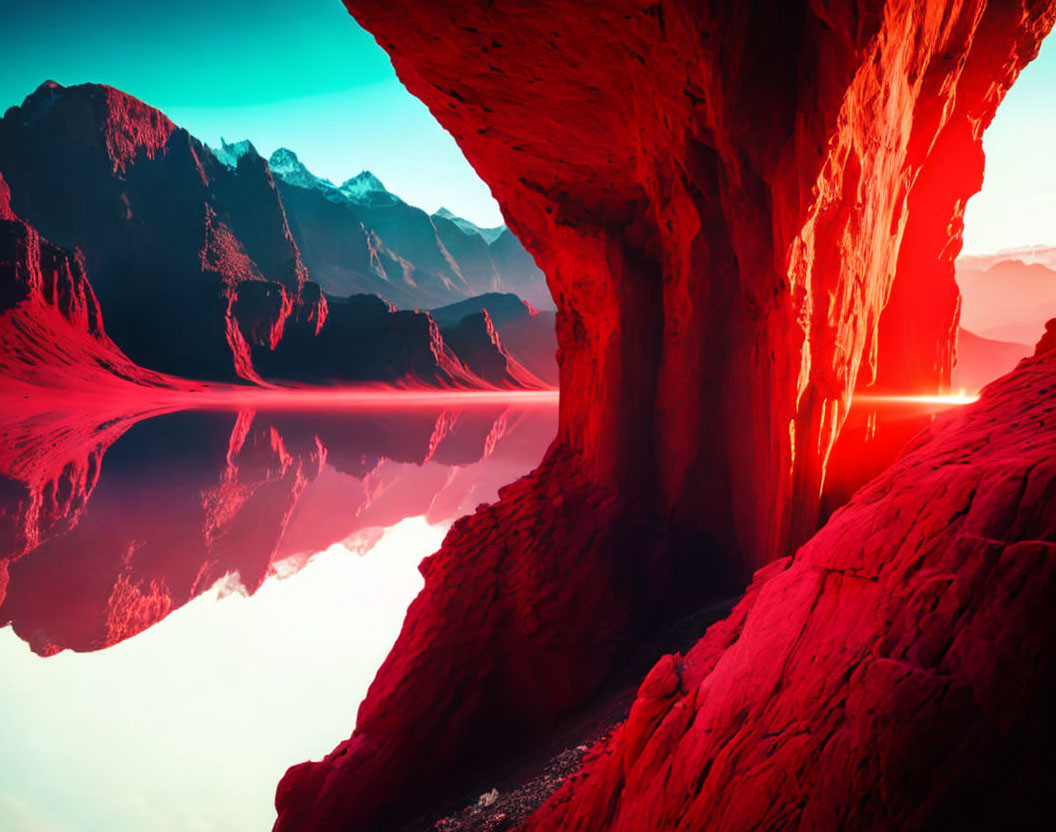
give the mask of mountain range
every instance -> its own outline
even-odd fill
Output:
[[[375,175],[366,170],[338,185],[311,173],[292,150],[280,147],[268,160],[296,243],[313,279],[318,281],[328,295],[343,296],[359,293],[377,293],[403,309],[435,306],[490,292],[513,292],[537,308],[554,309],[544,277],[512,233],[504,227],[482,228],[442,208],[431,216],[389,192]],[[221,154],[232,159],[254,151],[248,141],[235,144],[222,143]]]
[[[957,259],[956,275],[962,296],[961,326],[985,338],[1027,345],[1033,345],[1043,330],[1046,320],[1056,315],[1056,247],[1035,246],[986,256],[965,256]]]
[[[63,253],[86,297],[97,299],[92,334],[105,339],[135,367],[188,379],[257,383],[372,383],[458,387],[542,387],[546,384],[512,357],[501,342],[501,330],[481,320],[456,328],[461,355],[445,341],[435,320],[423,309],[464,300],[506,285],[494,263],[530,258],[505,229],[479,229],[438,214],[432,218],[391,194],[367,171],[337,187],[309,174],[289,151],[275,153],[276,175],[249,142],[225,143],[215,152],[151,106],[113,88],[91,83],[68,88],[48,81],[0,119],[0,170],[11,190],[4,210],[43,244]],[[0,320],[10,364],[34,365],[34,347],[16,344],[24,337],[11,314]],[[13,282],[31,267],[31,252],[23,246],[4,265]],[[539,272],[507,270],[510,283],[545,291]],[[488,381],[466,363],[487,368]]]

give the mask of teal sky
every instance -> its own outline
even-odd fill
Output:
[[[281,146],[291,147],[313,172],[339,182],[367,168],[376,174],[391,191],[431,212],[442,206],[483,226],[496,225],[503,221],[486,185],[477,177],[450,136],[434,120],[424,105],[401,87],[385,53],[336,0],[184,0],[178,3],[152,3],[139,0],[35,0],[19,4],[2,2],[5,33],[0,85],[0,110],[19,103],[46,78],[68,85],[86,82],[106,83],[145,100],[210,145],[249,138],[264,156]]]
[[[443,206],[483,226],[501,223],[499,208],[454,143],[419,102],[398,83],[387,56],[345,10],[340,0],[191,0],[163,4],[129,0],[36,0],[4,8],[5,50],[0,78],[0,109],[18,103],[46,78],[69,85],[92,80],[116,86],[158,107],[208,144],[249,138],[265,156],[281,145],[291,147],[315,173],[339,181],[368,168],[393,192],[431,212]],[[1032,244],[1056,244],[1056,39],[1050,37],[1009,93],[984,139],[987,167],[983,191],[968,202],[964,251],[979,253]]]

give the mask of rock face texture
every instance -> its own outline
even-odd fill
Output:
[[[442,342],[427,313],[400,311],[371,295],[342,299],[333,315],[319,285],[309,279],[267,163],[247,141],[211,150],[152,107],[113,88],[89,84],[67,88],[48,82],[0,119],[0,168],[10,178],[12,209],[55,243],[82,252],[113,340],[139,365],[187,378],[232,381],[384,382],[413,385],[485,387]],[[414,218],[438,241],[431,218],[367,183],[350,180],[346,188],[361,188],[366,211],[382,212],[393,233],[414,234]],[[437,243],[433,260],[452,269],[448,259]],[[457,298],[475,293],[467,284]],[[366,256],[373,263],[381,253]]]
[[[889,389],[925,392],[949,383],[957,299],[953,270],[964,200],[981,184],[981,134],[1005,91],[1053,23],[1048,4],[874,2],[832,10],[796,3],[753,10],[714,4],[595,2],[573,9],[549,2],[484,7],[467,1],[439,9],[417,0],[389,3],[355,0],[348,8],[389,52],[404,84],[428,104],[499,198],[511,226],[543,267],[558,306],[565,402],[561,438],[584,457],[590,478],[622,490],[634,482],[680,530],[722,545],[743,569],[784,554],[813,531],[823,465],[860,375]],[[649,437],[649,450],[631,449],[628,436]]]
[[[1056,589],[1056,353],[1033,359],[986,389],[980,402],[946,414],[897,463],[862,490],[797,554],[759,571],[745,598],[726,621],[714,626],[686,656],[666,655],[646,678],[624,726],[595,750],[591,764],[524,827],[528,830],[649,830],[1045,828],[1051,815],[1046,780],[1056,726],[1049,704],[1056,693],[1055,615],[1049,600]]]
[[[425,569],[427,587],[410,610],[403,632],[361,708],[355,734],[322,762],[292,768],[277,790],[278,829],[370,828],[495,751],[498,733],[508,747],[589,697],[617,659],[619,642],[680,608],[680,591],[701,600],[741,584],[754,569],[791,552],[817,528],[825,470],[855,463],[853,447],[842,460],[829,456],[856,389],[934,394],[949,385],[959,301],[953,275],[964,201],[981,183],[981,136],[1003,95],[1054,23],[1053,2],[904,2],[744,4],[664,2],[502,3],[348,0],[349,9],[391,55],[398,75],[453,135],[501,203],[508,224],[543,268],[557,308],[562,413],[558,439],[538,472],[504,491],[501,502],[460,523]]]

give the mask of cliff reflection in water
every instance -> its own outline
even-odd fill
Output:
[[[408,604],[422,585],[417,563],[436,549],[450,523],[538,464],[557,427],[555,404],[514,398],[505,402],[397,407],[363,406],[303,410],[183,411],[148,417],[123,412],[0,414],[0,633],[5,700],[0,719],[0,829],[269,829],[275,785],[291,763],[325,754],[350,729],[358,703],[398,632]]]
[[[90,430],[51,425],[37,437],[11,427],[1,436],[0,556],[9,558],[6,593],[0,583],[0,625],[10,624],[37,654],[98,650],[137,634],[221,580],[252,595],[269,576],[295,573],[312,555],[354,535],[373,537],[405,518],[423,516],[430,525],[449,523],[480,503],[495,500],[498,488],[535,467],[556,429],[556,408],[542,404],[500,403],[446,407],[255,412],[184,411],[140,420],[110,419]],[[56,438],[74,433],[77,440],[64,446]]]

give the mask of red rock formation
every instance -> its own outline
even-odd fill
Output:
[[[347,0],[353,13],[387,50],[401,79],[451,133],[501,203],[508,223],[545,271],[557,306],[562,417],[557,442],[539,472],[504,491],[504,500],[458,525],[426,570],[426,589],[410,609],[403,633],[361,708],[355,734],[323,762],[292,768],[278,789],[279,829],[369,828],[491,752],[501,732],[507,747],[590,695],[620,653],[613,644],[679,606],[673,586],[702,598],[793,549],[816,529],[826,463],[859,381],[902,392],[935,392],[948,382],[958,297],[951,276],[964,198],[978,187],[981,133],[1002,96],[1052,25],[1056,3],[870,1],[852,4],[631,3],[624,0],[484,4],[463,0]]]
[[[862,8],[825,9],[786,3],[781,10],[611,2],[491,5],[357,0],[348,7],[390,53],[400,77],[453,135],[502,203],[508,221],[544,267],[558,306],[565,394],[561,437],[584,456],[591,479],[622,489],[634,482],[679,526],[729,545],[742,564],[760,565],[812,531],[822,468],[864,362],[888,386],[923,390],[948,380],[950,360],[931,356],[952,340],[953,260],[937,268],[958,246],[957,216],[979,182],[981,133],[1007,88],[1053,22],[1047,3],[910,3],[876,0]],[[907,337],[876,338],[881,310],[894,289],[896,266],[908,270],[904,291],[946,298],[942,323],[917,322]],[[897,371],[904,344],[931,369]],[[891,302],[886,315],[894,326],[911,317]],[[632,451],[629,437],[650,436],[649,452]],[[727,490],[706,487],[716,478],[730,481]]]
[[[300,291],[307,279],[264,159],[248,151],[233,170],[217,159],[211,151],[153,107],[113,88],[92,83],[67,88],[49,81],[0,119],[0,164],[11,186],[14,210],[54,242],[83,251],[113,337],[138,364],[192,378],[255,380],[250,352],[254,346],[266,349],[293,307],[302,305]],[[265,282],[282,300],[276,305],[237,304],[246,284]]]
[[[490,293],[429,311],[443,332],[457,325],[467,315],[486,310],[505,349],[527,370],[547,384],[558,386],[557,346],[554,310],[538,310],[515,294]]]
[[[714,626],[686,656],[665,656],[645,679],[628,719],[610,741],[598,745],[588,766],[525,826],[526,830],[628,830],[861,829],[1046,828],[1051,814],[1047,780],[1056,726],[1050,706],[1056,687],[1052,597],[1056,584],[1056,357],[1049,353],[989,386],[978,403],[948,414],[891,468],[859,492],[793,559],[777,562],[758,573],[745,598],[726,621]]]

